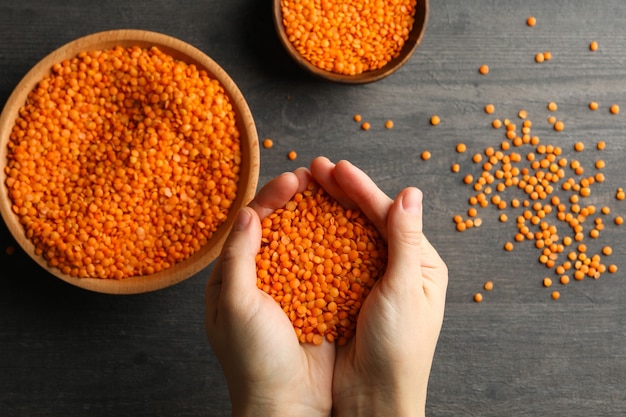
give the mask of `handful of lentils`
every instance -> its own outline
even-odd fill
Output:
[[[162,271],[185,259],[201,248],[224,221],[236,196],[241,160],[239,133],[232,104],[222,86],[205,71],[174,58],[156,48],[118,47],[112,49],[84,52],[53,66],[50,74],[39,82],[20,111],[8,143],[7,186],[13,209],[38,255],[44,256],[50,266],[72,276],[119,279]]]
[[[385,272],[387,260],[387,248],[386,243],[373,225],[359,210],[345,209],[321,188],[311,188],[296,194],[283,208],[276,210],[262,221],[262,240],[260,250],[256,257],[257,271],[257,286],[272,297],[282,308],[293,324],[298,339],[302,343],[322,344],[325,339],[343,346],[355,332],[357,319],[361,306],[375,283]]]

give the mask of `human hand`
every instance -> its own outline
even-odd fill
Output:
[[[325,158],[318,158],[311,164],[311,171],[315,180],[346,208],[360,208],[386,239],[388,244],[388,264],[385,274],[376,284],[363,304],[358,318],[356,334],[346,345],[337,347],[333,384],[333,416],[407,416],[424,415],[428,380],[438,337],[442,325],[448,276],[447,267],[422,233],[422,193],[414,188],[406,188],[392,201],[361,171],[346,161],[333,164]]]
[[[287,203],[295,193],[304,191],[312,180],[307,169],[299,169],[292,173],[285,173],[269,182],[257,195],[251,205],[239,212],[232,231],[213,270],[206,289],[206,329],[210,343],[223,368],[231,399],[233,416],[329,416],[332,402],[332,378],[335,355],[334,345],[325,342],[322,346],[299,343],[291,322],[277,303],[267,294],[258,290],[255,257],[259,250],[261,239],[261,225],[260,220]]]

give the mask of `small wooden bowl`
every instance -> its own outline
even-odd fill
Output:
[[[75,40],[59,48],[47,56],[32,68],[17,86],[9,98],[0,116],[0,212],[12,235],[27,254],[49,273],[73,285],[92,291],[111,294],[134,294],[158,290],[178,283],[194,275],[209,265],[218,255],[231,228],[238,209],[248,204],[256,192],[260,166],[258,138],[254,121],[248,106],[242,94],[234,82],[220,66],[201,51],[182,41],[163,34],[138,30],[115,30],[89,35]],[[128,47],[132,46],[149,47],[155,46],[165,53],[204,70],[221,84],[231,100],[236,114],[236,123],[240,133],[242,159],[237,196],[230,209],[227,219],[200,250],[185,260],[176,264],[169,269],[149,275],[130,277],[119,280],[114,279],[78,278],[66,275],[56,268],[50,267],[44,258],[35,254],[34,245],[26,236],[17,216],[12,210],[6,182],[7,176],[4,169],[7,163],[7,159],[9,138],[20,108],[24,105],[27,96],[45,75],[49,74],[53,65],[76,56],[80,52],[113,48],[117,46]]]
[[[421,41],[427,24],[429,8],[429,0],[417,0],[414,25],[405,43],[398,56],[390,61],[382,68],[353,75],[340,74],[322,69],[314,65],[304,57],[303,57],[289,40],[282,19],[281,0],[273,0],[273,18],[276,31],[281,42],[289,54],[299,66],[315,76],[323,79],[335,82],[349,84],[361,84],[370,83],[386,77],[392,74],[402,66],[410,57]]]

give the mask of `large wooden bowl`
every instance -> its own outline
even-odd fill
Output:
[[[206,267],[217,257],[230,230],[239,207],[246,205],[253,197],[256,191],[260,164],[258,138],[252,115],[242,94],[228,74],[215,62],[201,51],[182,41],[163,34],[138,30],[115,30],[89,35],[70,42],[51,53],[32,68],[17,86],[9,98],[0,117],[0,192],[0,212],[8,228],[23,250],[43,268],[53,275],[73,285],[92,291],[113,294],[130,294],[148,292],[164,288],[180,282],[194,275]],[[13,213],[6,183],[7,145],[19,110],[24,104],[27,96],[44,76],[49,74],[53,65],[76,56],[80,52],[112,48],[116,46],[128,47],[132,46],[147,47],[156,46],[162,51],[189,64],[194,64],[219,81],[232,101],[236,115],[236,123],[240,132],[242,160],[237,196],[229,211],[227,219],[200,250],[185,260],[176,264],[169,269],[149,275],[130,277],[120,279],[78,278],[66,275],[56,268],[50,267],[44,258],[35,254],[34,245],[26,236],[17,216]]]
[[[363,72],[355,75],[346,75],[333,72],[317,67],[300,54],[296,48],[290,41],[286,33],[281,8],[281,0],[273,0],[273,19],[275,28],[279,38],[286,51],[297,64],[308,72],[319,78],[335,82],[347,84],[361,84],[370,83],[386,77],[392,74],[405,64],[410,57],[421,42],[425,31],[428,18],[429,8],[429,0],[417,0],[414,24],[408,38],[402,48],[398,56],[393,59],[380,69]]]

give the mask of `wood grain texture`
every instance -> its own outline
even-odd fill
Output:
[[[386,79],[357,87],[327,83],[309,76],[290,60],[274,33],[270,1],[0,1],[0,102],[3,103],[27,70],[50,51],[80,35],[113,28],[149,29],[169,34],[202,49],[227,71],[243,92],[255,118],[259,138],[272,137],[273,149],[261,149],[261,184],[284,171],[306,164],[316,155],[350,160],[363,169],[391,196],[410,184],[425,191],[425,233],[450,267],[447,311],[431,377],[426,415],[435,416],[626,416],[626,298],[624,229],[607,226],[600,241],[588,245],[610,244],[615,249],[610,261],[622,267],[618,273],[558,287],[562,295],[558,302],[551,301],[548,290],[541,286],[542,278],[551,272],[537,262],[538,255],[530,243],[518,245],[514,252],[503,252],[502,243],[512,238],[515,222],[499,223],[492,206],[482,212],[482,227],[459,235],[453,228],[452,216],[465,211],[471,191],[450,171],[450,164],[460,162],[465,172],[480,172],[469,160],[473,154],[503,141],[503,132],[489,127],[493,117],[515,119],[520,108],[529,111],[534,133],[568,151],[568,158],[578,157],[593,172],[590,164],[601,155],[608,167],[604,169],[608,181],[595,187],[589,201],[599,207],[610,204],[613,214],[626,215],[625,203],[615,201],[616,187],[624,186],[624,111],[626,111],[626,9],[621,0],[486,0],[478,3],[458,0],[431,1],[427,30],[420,46],[405,66]],[[4,248],[14,244],[5,225],[0,224],[0,413],[2,416],[229,416],[228,394],[219,365],[208,347],[203,324],[203,290],[210,268],[167,290],[137,296],[111,296],[77,290],[46,273],[19,251],[10,257]],[[559,103],[555,113],[567,126],[556,134],[547,123],[549,100]],[[477,305],[470,300],[486,280],[494,280],[495,288]],[[373,125],[370,131],[362,131],[352,118],[357,112]],[[533,61],[537,52],[552,51],[553,60],[539,65]],[[589,151],[571,156],[571,147],[576,141],[585,141]],[[623,110],[619,117],[608,114],[608,105],[619,102]],[[600,154],[592,149],[597,140],[607,141],[608,150]],[[453,152],[458,141],[467,144],[469,151],[462,155]],[[492,117],[482,111],[485,104],[494,103],[497,112]],[[429,117],[438,113],[443,123],[436,127],[429,126]],[[602,105],[597,112],[590,112],[586,105],[593,99]],[[601,50],[592,53],[588,49],[590,40],[598,40]],[[537,18],[537,26],[530,28],[524,23],[531,14]],[[483,63],[492,69],[486,77],[477,73]],[[434,157],[422,162],[420,153],[427,148]],[[383,128],[384,121],[391,118],[396,123],[392,130]],[[297,161],[288,161],[287,151],[297,150]]]

